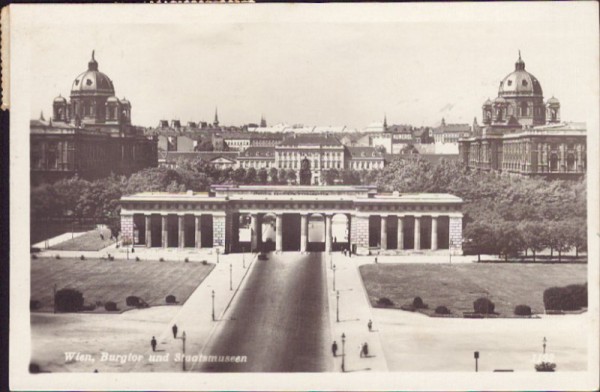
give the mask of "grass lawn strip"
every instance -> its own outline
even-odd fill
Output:
[[[105,303],[109,301],[116,302],[120,311],[128,308],[125,304],[126,297],[132,295],[138,296],[152,306],[165,305],[165,297],[170,294],[175,295],[179,304],[183,304],[191,294],[213,268],[213,264],[204,265],[200,263],[165,262],[151,261],[138,262],[126,261],[109,261],[97,259],[60,259],[41,258],[31,260],[31,274],[32,278],[31,299],[41,301],[41,311],[52,311],[53,298],[52,300],[53,287],[56,283],[57,289],[68,288],[77,289],[83,293],[85,304],[94,304],[98,301]],[[97,311],[104,311],[104,306],[96,308]]]
[[[533,313],[544,313],[543,292],[548,287],[584,283],[587,279],[587,265],[580,264],[574,265],[555,264],[549,265],[524,264],[520,265],[498,264],[437,265],[433,264],[372,264],[360,266],[360,271],[372,305],[375,306],[379,298],[386,297],[393,300],[395,309],[410,302],[419,295],[429,307],[428,313],[432,313],[437,306],[444,305],[455,315],[462,316],[462,312],[473,312],[473,301],[480,297],[487,297],[495,303],[495,311],[503,317],[513,317],[514,306],[522,304],[530,306]]]

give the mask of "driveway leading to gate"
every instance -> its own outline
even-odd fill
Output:
[[[207,362],[199,363],[191,370],[217,372],[315,372],[330,371],[332,363],[329,353],[330,338],[325,275],[325,269],[321,253],[313,253],[305,255],[290,252],[281,254],[269,254],[269,260],[257,260],[252,272],[222,323],[207,346],[202,350],[202,354],[208,356],[246,356],[248,361],[241,363]]]

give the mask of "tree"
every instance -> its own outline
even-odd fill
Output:
[[[340,174],[338,170],[334,168],[325,171],[323,177],[326,185],[334,185],[338,180],[340,176]]]
[[[580,251],[587,251],[587,224],[585,219],[575,218],[569,221],[569,241],[575,249],[576,257],[578,257]]]
[[[286,184],[287,182],[287,173],[286,169],[280,168],[278,172],[278,183],[282,184]]]
[[[571,247],[571,238],[569,234],[569,228],[568,224],[564,221],[556,221],[548,223],[546,233],[546,244],[551,250],[551,256],[554,250],[558,251],[559,255],[559,262],[561,262],[562,252],[568,251]]]
[[[545,226],[542,222],[532,221],[527,221],[519,224],[518,229],[525,249],[531,249],[533,256],[533,261],[536,262],[536,253],[545,249],[544,236],[545,238]]]
[[[253,184],[257,182],[257,172],[255,168],[251,167],[246,172],[245,184]]]
[[[237,184],[243,184],[246,178],[246,170],[241,167],[237,167],[232,174],[232,180]]]
[[[297,175],[296,171],[292,169],[288,169],[288,170],[286,174],[286,178],[289,182],[294,183],[297,181]]]
[[[277,184],[279,181],[277,168],[273,167],[269,169],[269,174],[270,182],[273,184]]]
[[[483,221],[481,222],[477,221],[469,224],[465,227],[464,237],[478,256],[478,262],[481,262],[481,254],[489,254],[496,253],[494,234],[494,227],[487,222]]]
[[[496,232],[495,239],[499,255],[504,255],[505,261],[509,261],[507,257],[517,255],[520,250],[523,249],[523,241],[517,228],[515,223],[511,222],[502,222],[496,226]]]
[[[263,185],[267,184],[269,175],[266,169],[264,167],[259,169],[257,175],[259,184],[263,184]]]
[[[312,171],[311,173],[310,162],[306,157],[301,161],[301,166],[299,174],[300,180],[300,184],[303,185],[311,185]],[[294,175],[294,179],[295,181],[295,177]]]

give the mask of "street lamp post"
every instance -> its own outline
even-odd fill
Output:
[[[339,322],[339,291],[336,291],[336,322]]]
[[[246,254],[242,253],[243,266],[244,270],[246,268],[245,265],[245,255]]]
[[[232,264],[230,264],[230,291],[233,290],[232,285]]]
[[[342,359],[341,368],[342,372],[345,372],[345,335],[343,332],[341,337],[342,343]]]
[[[57,286],[55,283],[53,286],[53,313],[56,313],[56,296]]]
[[[184,330],[182,334],[183,352],[183,361],[182,365],[183,367],[183,371],[187,370],[186,369],[186,365],[185,358],[186,358],[185,353],[186,333]]]
[[[333,267],[332,261],[332,257],[330,254],[330,269],[334,268]]]
[[[219,254],[220,252],[218,247],[216,250],[216,257],[217,255],[216,260],[218,264],[219,262]]]
[[[474,352],[475,364],[475,371],[478,372],[478,366],[479,352],[477,351]]]
[[[212,320],[215,321],[215,292],[216,291],[212,290]]]
[[[336,291],[336,277],[335,273],[336,271],[336,267],[334,264],[332,268],[333,272],[333,291]]]

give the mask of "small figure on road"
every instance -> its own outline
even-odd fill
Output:
[[[369,332],[373,331],[372,330],[372,320],[369,320],[367,325],[368,327]]]
[[[103,242],[104,240],[104,236],[101,232],[100,234],[100,237]]]
[[[362,345],[362,349],[361,356],[364,357],[368,357],[368,344],[366,342]]]
[[[332,352],[334,357],[338,356],[337,355],[337,351],[338,347],[336,341],[334,341],[332,345]]]
[[[156,351],[156,348],[157,342],[154,336],[153,336],[151,340],[151,344],[153,352],[154,351]]]
[[[133,246],[131,249],[131,253],[135,253],[135,249]]]
[[[172,327],[173,337],[176,338],[177,338],[177,336],[178,328],[176,324],[175,323]]]
[[[378,262],[378,260],[377,255],[374,260],[375,264],[379,263]]]

